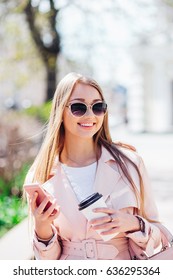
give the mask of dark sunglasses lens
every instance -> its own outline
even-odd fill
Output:
[[[93,105],[93,113],[98,116],[100,116],[106,113],[107,108],[107,104],[103,102],[99,102],[101,103],[97,103]]]
[[[75,104],[71,104],[71,111],[73,115],[77,117],[81,117],[82,116],[86,113],[87,109],[86,105],[81,103],[73,103]]]

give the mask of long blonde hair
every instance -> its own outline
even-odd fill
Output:
[[[103,101],[104,99],[102,90],[96,81],[90,78],[83,76],[80,74],[72,72],[65,76],[59,83],[55,92],[52,104],[52,107],[49,120],[46,134],[40,150],[38,155],[35,160],[32,167],[30,167],[34,169],[34,176],[33,181],[37,181],[43,183],[48,180],[51,173],[52,168],[55,161],[56,156],[61,153],[64,143],[64,128],[62,120],[63,113],[66,105],[69,99],[76,84],[81,83],[92,86],[97,89]],[[130,183],[133,189],[136,196],[137,201],[140,200],[139,214],[146,218],[147,218],[144,209],[144,188],[141,174],[136,164],[123,153],[118,147],[122,146],[128,149],[134,149],[130,146],[121,144],[122,143],[117,144],[113,143],[111,137],[108,124],[108,113],[106,113],[104,117],[103,123],[101,128],[93,137],[95,145],[95,149],[97,158],[98,160],[100,147],[103,146],[109,151],[116,160],[119,167],[123,173]],[[125,163],[127,161],[133,165],[137,172],[139,176],[140,180],[140,193],[139,193],[127,168]]]

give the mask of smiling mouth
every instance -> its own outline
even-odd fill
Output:
[[[78,125],[80,125],[82,127],[92,127],[96,124],[94,123],[78,123]]]

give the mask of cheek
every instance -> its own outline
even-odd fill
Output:
[[[71,130],[73,128],[74,124],[71,118],[65,118],[63,122],[64,124],[64,129],[67,130]]]
[[[99,120],[98,118],[97,127],[98,128],[100,129],[103,125],[104,118],[100,118]]]
[[[63,115],[63,120],[64,128],[67,132],[67,130],[72,132],[76,127],[77,123],[77,120],[75,119],[74,118],[69,112],[69,114],[67,113]]]
[[[66,111],[68,112],[64,112],[63,117],[63,119],[64,127],[66,127],[70,126],[73,120],[71,115],[70,112]]]

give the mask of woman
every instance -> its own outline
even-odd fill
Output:
[[[63,78],[58,85],[54,97],[46,136],[38,155],[26,178],[25,183],[38,182],[50,193],[51,206],[45,212],[44,210],[48,202],[46,197],[38,207],[36,203],[37,192],[30,198],[29,202],[34,224],[33,246],[36,259],[132,259],[130,248],[137,245],[140,253],[144,250],[148,255],[152,254],[154,249],[160,245],[161,239],[161,233],[157,225],[158,215],[152,196],[151,190],[143,162],[132,146],[112,142],[108,126],[108,115],[107,106],[101,88],[94,80],[75,73],[70,73]],[[78,203],[96,191],[101,193],[108,208],[96,208],[94,212],[100,212],[108,214],[101,218],[96,218],[88,221],[78,209]],[[96,230],[100,230],[103,236],[118,233],[115,237],[105,243]]]

